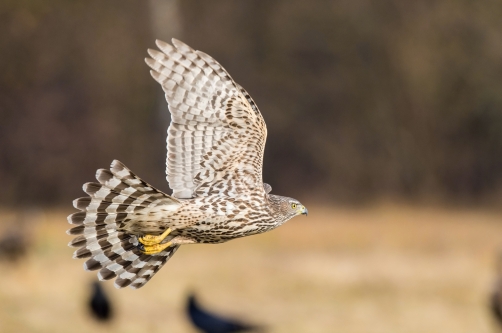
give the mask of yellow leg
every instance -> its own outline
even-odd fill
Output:
[[[169,242],[162,244],[146,245],[145,244],[144,249],[142,252],[145,254],[150,255],[158,253],[162,251],[171,245],[173,244],[170,242]]]
[[[138,238],[138,241],[146,246],[154,245],[159,244],[170,234],[171,230],[169,227],[164,233],[158,236],[148,235],[143,236]]]

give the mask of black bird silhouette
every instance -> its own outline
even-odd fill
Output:
[[[10,220],[1,220],[0,224],[6,226],[0,236],[0,259],[14,263],[20,262],[28,253],[33,242],[33,235],[34,225],[39,221],[40,221],[43,215],[37,209],[31,208],[26,208],[19,212]]]
[[[492,289],[490,300],[490,309],[493,316],[499,329],[498,331],[502,333],[502,252],[499,252],[496,261],[496,279]]]
[[[492,314],[495,318],[498,324],[502,327],[502,297],[500,287],[501,280],[497,282],[498,288],[492,293],[490,301],[490,306]]]
[[[201,307],[200,306],[197,301],[194,294],[190,294],[188,298],[187,310],[189,318],[193,324],[203,332],[208,333],[226,333],[252,331],[261,331],[260,327],[243,323],[233,319],[223,317],[209,312]]]
[[[104,291],[100,283],[96,281],[92,285],[92,293],[91,297],[89,301],[89,307],[92,314],[97,320],[104,322],[111,320],[113,314],[110,300]]]
[[[24,256],[27,252],[28,243],[27,240],[22,232],[14,229],[12,229],[3,234],[0,239],[0,258],[7,260],[11,262],[16,262]]]

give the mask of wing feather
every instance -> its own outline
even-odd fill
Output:
[[[196,51],[180,41],[172,39],[173,45],[160,41],[155,42],[161,51],[147,50],[151,58],[146,58],[146,62],[152,69],[151,73],[153,78],[160,83],[165,93],[171,115],[171,123],[168,130],[167,145],[168,150],[166,171],[167,179],[175,197],[180,198],[189,198],[197,196],[205,196],[223,192],[227,194],[236,193],[251,189],[263,191],[262,174],[263,153],[266,139],[266,125],[256,105],[247,92],[233,80],[226,70],[215,59],[200,51]]]

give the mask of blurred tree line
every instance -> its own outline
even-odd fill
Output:
[[[269,130],[263,178],[274,187],[273,192],[294,196],[301,200],[313,198],[343,202],[361,202],[384,196],[447,201],[487,199],[502,192],[502,2],[491,0],[472,1],[462,0],[423,1],[369,0],[308,1],[294,0],[182,1],[164,0],[176,4],[176,20],[171,12],[166,14],[165,28],[176,21],[177,38],[215,57],[256,100],[266,120]],[[175,10],[158,0],[62,1],[3,0],[0,4],[0,177],[2,185],[0,204],[60,204],[82,195],[80,184],[92,180],[96,167],[107,167],[113,158],[119,159],[147,181],[167,191],[164,179],[165,133],[169,121],[159,87],[150,77],[143,59],[156,38],[166,38],[161,25],[152,23],[152,15],[162,18],[162,10]]]

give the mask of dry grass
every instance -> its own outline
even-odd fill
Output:
[[[68,226],[65,221],[66,212],[46,211],[36,218],[31,229],[34,242],[28,257],[18,265],[0,263],[0,332],[194,332],[184,317],[184,304],[187,291],[196,290],[204,304],[210,305],[218,311],[268,325],[270,332],[342,332],[346,333],[391,332],[409,333],[458,332],[492,332],[492,325],[487,308],[487,295],[493,280],[493,268],[497,248],[502,241],[502,213],[479,210],[456,210],[383,206],[363,209],[309,208],[309,218],[300,217],[272,232],[219,245],[184,246],[147,286],[139,290],[115,290],[109,281],[106,286],[116,304],[117,318],[113,324],[102,328],[87,317],[85,305],[89,283],[96,275],[82,271],[82,262],[71,259],[72,250],[65,245],[71,238],[64,233]],[[2,221],[9,221],[13,213],[5,210],[0,215]]]

